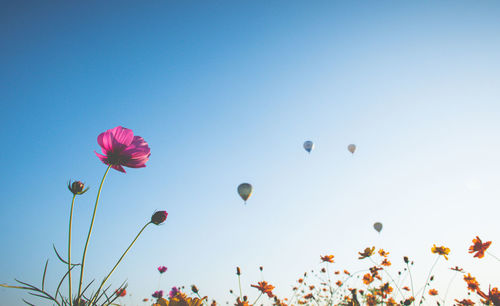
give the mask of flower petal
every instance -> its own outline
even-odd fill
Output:
[[[132,142],[134,139],[133,131],[131,129],[123,128],[122,126],[118,126],[108,131],[106,131],[111,133],[113,138],[116,142],[113,144],[120,144],[125,146],[129,146]]]

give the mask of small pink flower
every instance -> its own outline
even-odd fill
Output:
[[[163,297],[163,290],[158,290],[160,291],[155,291],[152,295],[152,297],[157,298],[158,298],[158,299]]]
[[[167,267],[163,266],[160,266],[157,268],[160,273],[162,274],[167,271]]]
[[[148,161],[151,154],[149,146],[142,137],[134,136],[132,130],[118,126],[100,134],[98,137],[98,143],[101,147],[102,151],[104,155],[95,152],[99,159],[104,163],[111,166],[114,169],[125,173],[126,171],[122,166],[133,168],[137,168],[146,167],[145,163]]]
[[[172,298],[174,297],[180,292],[178,288],[176,287],[172,287],[171,291],[169,293],[169,297]]]

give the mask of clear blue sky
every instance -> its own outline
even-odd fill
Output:
[[[260,281],[258,266],[263,265],[266,279],[277,286],[277,294],[287,298],[294,281],[305,271],[318,267],[320,254],[335,253],[338,268],[353,270],[370,264],[357,261],[356,253],[370,244],[390,250],[398,267],[404,254],[416,259],[415,277],[421,285],[435,257],[429,253],[433,243],[452,248],[450,262],[442,261],[436,271],[438,288],[444,290],[452,274],[446,269],[457,264],[472,272],[482,284],[498,286],[499,264],[490,257],[478,261],[466,252],[475,234],[494,242],[490,250],[499,255],[500,231],[498,224],[500,192],[500,3],[493,1],[196,1],[91,1],[85,2],[3,1],[0,5],[0,68],[1,136],[7,147],[1,150],[0,282],[12,283],[14,278],[39,283],[45,259],[50,258],[48,280],[53,283],[63,270],[52,252],[52,242],[66,254],[67,219],[71,197],[65,186],[69,178],[85,181],[92,189],[76,201],[73,256],[81,253],[99,182],[106,167],[95,156],[97,134],[121,124],[149,142],[152,155],[145,169],[130,169],[126,175],[112,170],[105,183],[87,259],[87,280],[103,278],[131,240],[156,209],[170,212],[165,226],[148,228],[110,281],[117,286],[127,278],[132,301],[139,301],[158,288],[158,265],[169,267],[160,284],[164,291],[175,285],[198,285],[202,293],[226,302],[229,288],[236,289],[235,265],[242,266],[244,290],[253,298],[257,291],[248,285]],[[22,292],[0,288],[0,305],[21,305]],[[235,190],[240,182],[253,183],[255,191],[245,207]],[[317,148],[309,155],[302,148],[303,140],[313,140]],[[459,297],[465,297],[465,283],[458,278],[454,284]],[[371,228],[376,220],[385,223],[381,236]],[[352,157],[345,148],[355,142],[359,149]]]

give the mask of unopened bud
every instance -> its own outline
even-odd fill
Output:
[[[191,288],[192,292],[196,294],[198,293],[198,288],[194,285],[192,285]]]
[[[405,257],[403,258],[405,263],[408,264],[409,262],[409,258],[407,256],[403,256]]]
[[[151,218],[151,222],[155,224],[156,225],[158,225],[164,222],[166,219],[168,215],[169,214],[165,211],[156,211]]]
[[[263,271],[263,267],[261,266],[259,267],[260,271]]]
[[[80,181],[75,181],[73,182],[69,181],[68,184],[68,189],[75,195],[80,195],[86,192],[89,188],[86,188],[85,190],[85,184]]]
[[[241,271],[239,267],[236,267],[236,273],[238,276],[241,275]]]

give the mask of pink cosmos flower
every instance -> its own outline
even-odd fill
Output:
[[[176,287],[172,287],[171,291],[169,293],[169,297],[172,298],[174,297],[180,292],[178,288]]]
[[[160,273],[162,274],[167,271],[167,267],[163,266],[160,266],[157,268]]]
[[[126,171],[122,166],[133,168],[137,168],[146,167],[145,163],[148,161],[151,154],[149,146],[142,137],[134,136],[132,130],[118,126],[100,134],[98,137],[98,143],[101,147],[102,151],[104,155],[95,152],[99,159],[104,163],[111,166],[114,169],[125,173]]]
[[[163,297],[163,290],[158,290],[160,291],[155,291],[152,295],[152,297],[157,298],[158,298],[158,299]]]

